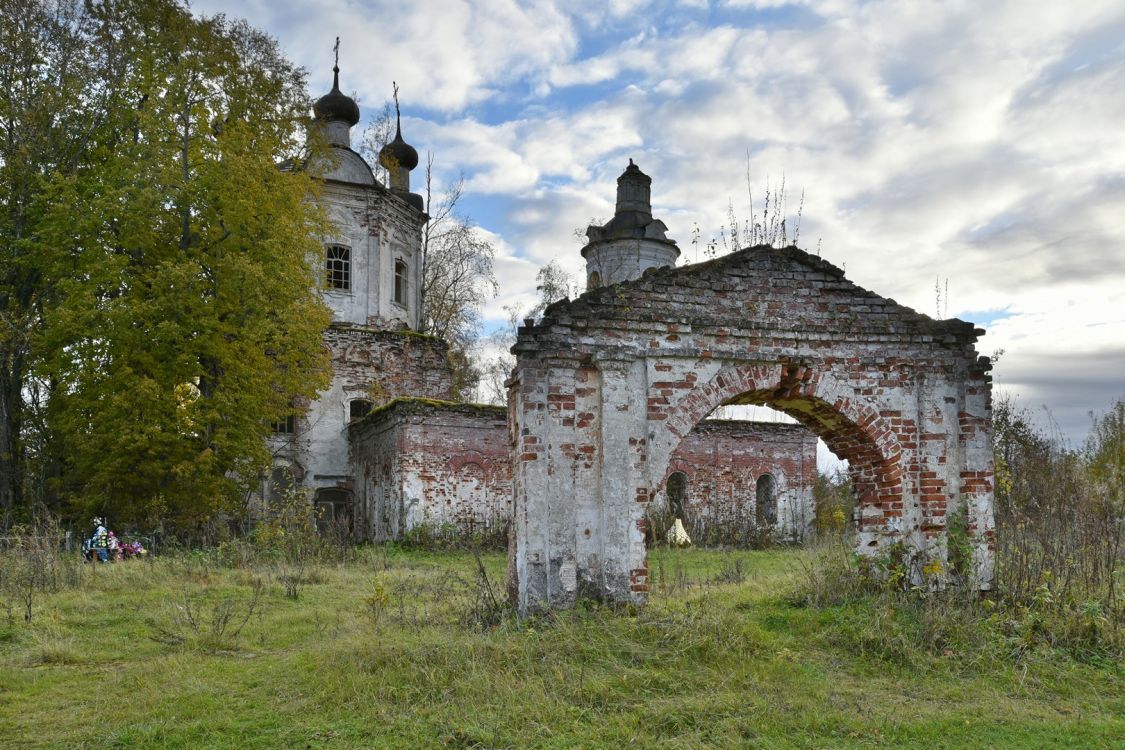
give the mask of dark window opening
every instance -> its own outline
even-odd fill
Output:
[[[756,486],[756,499],[755,514],[758,525],[763,526],[771,526],[776,523],[777,517],[776,480],[769,474],[764,474],[758,478]]]
[[[351,401],[349,405],[349,417],[351,421],[361,419],[372,411],[373,405],[371,401],[363,399],[357,399]]]
[[[406,305],[408,284],[407,271],[407,264],[401,260],[397,260],[395,264],[394,291],[394,301],[399,304]]]
[[[318,491],[314,501],[314,507],[316,514],[316,525],[319,532],[323,533],[334,531],[346,533],[350,531],[352,522],[352,505],[350,492],[340,489],[326,488]]]
[[[326,279],[329,289],[350,290],[350,248],[338,245],[329,245],[326,249]]]
[[[274,434],[285,434],[287,435],[295,433],[295,415],[289,415],[280,420],[272,423],[271,427]]]
[[[684,519],[684,506],[687,495],[687,476],[682,472],[675,472],[669,476],[666,487],[667,489],[668,507],[672,517]]]

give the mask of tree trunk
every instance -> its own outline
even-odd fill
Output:
[[[22,496],[22,451],[21,444],[22,390],[24,359],[23,353],[6,348],[3,354],[3,369],[0,373],[0,528],[6,528],[11,522],[13,513]]]

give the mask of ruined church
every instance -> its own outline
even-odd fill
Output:
[[[513,512],[513,451],[527,439],[513,433],[509,407],[455,402],[446,342],[422,333],[422,230],[428,218],[421,195],[411,192],[410,174],[418,164],[418,152],[404,140],[399,119],[394,136],[378,156],[389,177],[385,186],[351,145],[351,130],[361,120],[358,104],[340,90],[337,66],[331,91],[314,103],[315,126],[329,147],[327,156],[311,167],[323,180],[322,201],[333,226],[318,263],[324,283],[321,293],[333,316],[324,340],[332,361],[332,383],[299,415],[274,426],[272,472],[263,480],[261,495],[268,508],[297,486],[309,493],[322,521],[345,525],[357,539],[394,540],[423,525],[471,532],[508,524]],[[812,523],[817,438],[799,424],[701,419],[683,434],[650,505],[685,521],[691,530],[706,534],[739,524],[789,538],[802,538]],[[651,215],[651,179],[631,161],[618,180],[616,213],[605,226],[590,226],[582,253],[587,265],[588,291],[623,288],[657,270],[673,268],[681,253],[662,222]],[[606,433],[607,451],[616,437]]]

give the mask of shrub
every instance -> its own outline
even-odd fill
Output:
[[[152,639],[169,645],[184,646],[193,650],[212,653],[237,649],[239,636],[252,618],[261,616],[264,587],[262,579],[254,579],[250,586],[250,598],[245,599],[228,594],[212,600],[185,591],[164,619],[149,618],[147,622],[152,631]]]
[[[817,607],[840,607],[863,601],[911,620],[913,630],[926,642],[953,643],[974,628],[1006,655],[1016,659],[1043,649],[1060,649],[1081,660],[1117,662],[1125,656],[1125,606],[1116,592],[1122,571],[1121,544],[1125,528],[1125,401],[1118,401],[1107,415],[1096,419],[1084,452],[1067,449],[1059,437],[1036,428],[1027,413],[1001,398],[994,407],[993,433],[996,468],[996,585],[992,600],[981,601],[970,588],[971,549],[962,514],[951,514],[947,561],[924,564],[903,545],[893,545],[881,557],[867,558],[850,553],[848,540],[817,550],[804,570],[795,601]]]
[[[1002,399],[994,407],[994,442],[996,457],[996,534],[997,594],[1011,616],[1008,630],[1017,640],[1018,649],[1033,643],[1060,645],[1090,653],[1119,648],[1125,627],[1125,608],[1116,593],[1122,565],[1121,542],[1125,527],[1125,509],[1122,502],[1122,474],[1114,471],[1115,464],[1125,465],[1125,403],[1118,401],[1108,415],[1095,421],[1084,453],[1067,449],[1058,435],[1037,430],[1028,414]]]
[[[77,586],[81,578],[81,562],[78,554],[62,554],[63,535],[54,519],[46,518],[34,525],[13,527],[3,539],[0,551],[0,594],[9,613],[17,608],[26,624],[32,622],[37,597],[44,592],[52,593]]]

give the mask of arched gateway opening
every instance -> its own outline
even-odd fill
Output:
[[[936,321],[851,284],[839,269],[796,248],[757,247],[696,266],[662,269],[635,281],[596,289],[548,308],[541,323],[520,328],[509,398],[514,474],[514,528],[510,587],[521,611],[570,606],[580,597],[642,602],[648,589],[643,525],[646,506],[669,479],[672,453],[698,422],[722,404],[763,404],[795,417],[847,462],[857,497],[857,547],[864,554],[877,554],[894,543],[909,545],[924,560],[945,560],[949,516],[963,514],[975,548],[975,581],[982,589],[991,586],[992,472],[988,362],[973,349],[979,330],[960,320]]]
[[[682,439],[704,418],[720,405],[764,405],[789,415],[822,440],[837,457],[847,461],[856,498],[858,539],[861,548],[877,549],[887,533],[905,531],[902,475],[899,465],[902,451],[894,426],[877,410],[846,397],[837,376],[830,372],[818,373],[811,366],[787,363],[768,364],[750,363],[723,365],[709,381],[698,385],[665,414],[655,412],[665,429],[652,429],[650,454],[655,469],[666,454],[670,457]],[[766,473],[755,481],[755,516],[757,523],[772,525],[777,521],[776,479]],[[659,381],[652,385],[664,392],[666,384]]]

